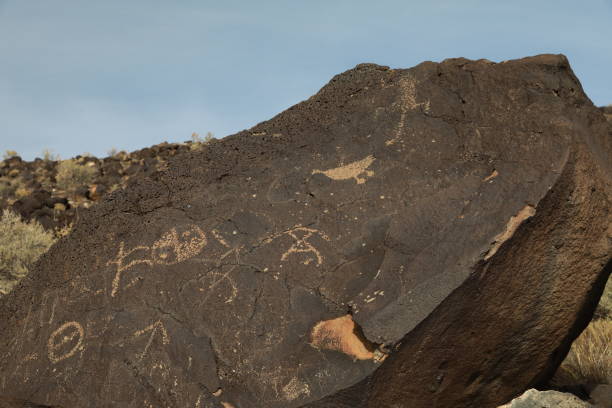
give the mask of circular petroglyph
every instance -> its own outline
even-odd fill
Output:
[[[47,346],[49,360],[53,363],[57,363],[68,358],[72,357],[75,353],[81,349],[84,337],[84,328],[77,322],[71,321],[65,323],[53,332],[49,338]]]

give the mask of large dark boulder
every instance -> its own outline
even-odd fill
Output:
[[[164,169],[137,181],[83,213],[72,234],[58,243],[37,265],[35,272],[0,303],[0,395],[43,405],[69,407],[495,407],[550,378],[572,342],[589,321],[612,266],[612,143],[604,116],[586,97],[564,56],[544,55],[500,63],[453,59],[400,71],[366,63],[333,78],[319,93],[266,122],[195,151],[180,150]]]

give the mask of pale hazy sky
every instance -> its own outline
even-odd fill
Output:
[[[209,130],[219,138],[257,124],[315,93],[334,75],[365,61],[405,69],[426,60],[439,61],[450,57],[485,58],[498,61],[542,53],[565,53],[588,95],[596,105],[612,104],[612,0],[567,1],[563,0],[463,1],[356,0],[228,0],[220,1],[102,0],[0,0],[0,153],[11,148],[30,161],[46,147],[66,158],[86,151],[102,157],[110,148],[133,150],[164,141],[187,141],[193,131],[203,135]]]

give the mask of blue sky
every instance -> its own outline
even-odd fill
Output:
[[[209,131],[222,137],[253,126],[317,92],[332,76],[365,61],[398,68],[408,68],[426,60],[439,61],[450,57],[485,58],[498,61],[542,53],[566,53],[587,94],[596,105],[612,104],[612,0],[567,1],[563,0],[497,1],[321,0],[197,1],[125,0],[0,0],[0,153],[11,148],[30,161],[47,147],[65,158],[86,152],[103,157],[112,147],[129,151],[165,141],[175,142],[188,140],[193,131],[202,135]]]

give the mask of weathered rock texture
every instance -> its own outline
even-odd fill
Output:
[[[587,324],[610,271],[612,228],[611,201],[612,143],[604,115],[587,99],[564,56],[547,55],[500,63],[454,59],[399,71],[366,63],[337,76],[314,97],[251,129],[206,146],[202,151],[181,153],[172,159],[167,168],[114,193],[84,213],[72,234],[55,246],[16,290],[0,301],[0,395],[41,404],[68,407],[496,407],[551,376],[580,330]]]

